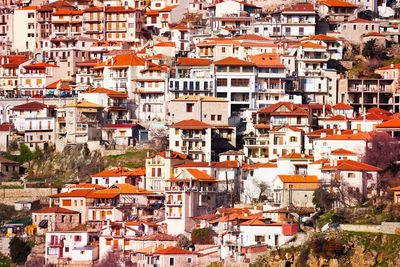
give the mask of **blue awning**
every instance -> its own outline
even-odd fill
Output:
[[[48,224],[48,220],[46,219],[42,220],[39,224],[39,227],[43,228],[47,228]]]
[[[130,220],[136,220],[137,219],[137,215],[133,215],[133,216],[128,217],[128,220],[132,221]]]

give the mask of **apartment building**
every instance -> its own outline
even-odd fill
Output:
[[[146,175],[145,184],[144,188],[158,193],[162,193],[167,185],[167,181],[174,176],[173,171],[174,166],[188,162],[193,162],[191,156],[174,151],[170,150],[166,150],[146,158]]]
[[[193,119],[189,119],[178,122],[169,126],[169,148],[174,151],[189,155],[196,161],[209,161],[213,158],[211,146],[212,136],[211,131],[212,125]]]
[[[342,60],[343,54],[343,40],[339,39],[335,37],[321,34],[305,38],[300,41],[305,42],[309,42],[317,44],[320,44],[326,47],[328,53],[329,59],[336,60]]]
[[[379,22],[366,20],[359,18],[353,20],[347,21],[343,23],[338,27],[338,31],[340,32],[340,36],[352,43],[359,44],[361,43],[362,37],[362,36],[371,32],[379,32]]]
[[[141,36],[141,29],[143,28],[142,21],[142,15],[141,11],[136,9],[125,6],[106,6],[104,10],[105,22],[104,28],[105,34],[105,40],[112,41],[121,41],[140,42]],[[97,23],[97,29],[101,29],[100,28]]]
[[[400,111],[396,87],[394,85],[394,79],[370,79],[348,78],[339,80],[338,97],[339,101],[348,104],[353,107],[354,111],[359,114],[363,112],[366,109],[376,107],[395,113]]]
[[[16,130],[20,133],[24,135],[24,141],[32,150],[37,146],[42,149],[46,148],[51,145],[55,143],[55,106],[50,106],[37,102],[28,102],[24,104],[17,105],[11,108],[13,115],[9,117],[13,120]]]
[[[355,19],[357,18],[357,12],[359,12],[357,5],[352,3],[339,0],[325,0],[317,2],[316,6],[320,17],[324,18],[328,21],[333,24],[337,24]]]
[[[190,94],[192,95],[207,96],[213,96],[215,89],[215,82],[214,67],[210,59],[191,58],[177,57],[176,65],[173,72],[170,73],[169,84],[169,99],[176,99],[182,96]]]
[[[2,5],[0,9],[0,55],[9,55],[12,49],[13,31],[13,22],[14,24],[13,16],[14,10],[11,6],[11,1],[9,0],[5,0],[1,3]]]
[[[83,18],[83,36],[90,38],[94,38],[98,40],[104,39],[105,35],[104,20],[105,22],[104,12],[104,8],[100,7],[91,7],[84,10],[82,18]]]
[[[100,140],[100,130],[99,125],[105,120],[102,112],[104,108],[103,106],[84,100],[80,101],[75,100],[70,103],[60,108],[57,108],[57,125],[56,132],[59,139],[67,143],[77,144],[78,143],[86,143],[91,140]]]
[[[215,73],[217,82],[216,87],[216,97],[227,99],[229,102],[229,110],[228,112],[229,116],[233,116],[238,115],[242,108],[255,108],[254,98],[255,90],[255,65],[251,62],[242,60],[232,57],[228,57],[214,62],[216,68]]]
[[[181,234],[190,229],[192,229],[195,224],[194,217],[208,214],[216,208],[216,197],[217,187],[216,178],[196,169],[185,169],[175,177],[168,180],[169,186],[165,188],[166,205],[165,212],[165,216],[168,227],[168,234],[176,235]]]
[[[51,36],[53,38],[58,38],[62,39],[65,38],[69,38],[79,36],[82,34],[82,20],[83,10],[76,10],[60,8],[51,13],[51,21],[52,25]]]
[[[37,51],[40,47],[39,39],[38,18],[38,6],[28,6],[23,8],[17,9],[14,12],[14,21],[19,23],[13,23],[13,32],[18,34],[13,35],[12,43],[12,47],[14,51],[20,52],[33,51]]]
[[[16,89],[19,85],[19,80],[20,74],[24,72],[23,66],[28,65],[29,61],[28,57],[22,56],[5,56],[1,58],[0,73],[0,94],[4,96],[16,96],[18,93]]]
[[[46,86],[56,81],[60,80],[63,75],[63,73],[59,70],[59,66],[53,64],[45,63],[31,63],[31,64],[23,66],[23,69],[19,76],[19,84],[18,88],[20,94],[25,95],[33,96],[37,95],[43,96],[49,93]]]

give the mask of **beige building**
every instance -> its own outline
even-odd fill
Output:
[[[185,169],[175,177],[169,180],[169,186],[165,188],[165,221],[168,227],[168,234],[175,235],[182,234],[194,228],[195,224],[194,217],[211,214],[216,208],[217,179],[198,169]]]
[[[53,207],[32,211],[32,225],[37,226],[37,234],[41,235],[48,231],[65,231],[70,230],[75,227],[79,225],[80,212],[67,209],[56,206],[53,206]]]
[[[215,126],[228,126],[229,101],[224,99],[210,96],[195,96],[187,95],[171,100],[170,108],[171,118],[172,123],[176,123],[180,121],[189,119],[193,119]]]
[[[91,140],[99,140],[100,136],[100,130],[99,125],[103,120],[103,116],[102,111],[104,107],[94,103],[84,100],[80,101],[74,100],[74,101],[57,110],[57,127],[56,132],[59,138],[69,143],[77,144],[78,143],[85,143]]]
[[[379,22],[365,20],[363,19],[358,18],[353,20],[345,22],[339,26],[339,29],[340,35],[351,43],[360,44],[362,40],[362,36],[371,32],[379,32]]]
[[[37,50],[41,46],[39,45],[38,12],[38,6],[28,6],[23,8],[15,10],[14,14],[13,33],[14,31],[12,44],[15,51],[19,52],[23,52],[28,51],[32,52]]]
[[[193,119],[188,120],[184,120],[171,125],[169,131],[169,148],[173,150],[184,154],[191,155],[195,161],[211,161],[212,155],[211,156],[212,151],[211,146],[212,136],[211,131],[212,125]]]
[[[147,190],[150,190],[157,193],[163,193],[166,186],[166,181],[173,177],[173,170],[174,166],[192,161],[191,157],[185,154],[179,153],[171,150],[167,150],[146,158],[146,175],[144,188]]]

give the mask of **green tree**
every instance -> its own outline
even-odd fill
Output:
[[[371,58],[375,57],[376,52],[376,48],[375,41],[373,38],[373,40],[369,40],[364,46],[362,50],[362,55],[367,58]]]
[[[31,251],[31,249],[29,245],[18,237],[14,237],[9,243],[10,253],[11,258],[14,263],[21,263],[25,262],[27,258]]]
[[[321,188],[316,189],[313,194],[313,199],[312,201],[316,208],[322,211],[330,210],[336,198],[336,194],[335,193],[331,193],[320,187]]]
[[[213,244],[213,239],[211,235],[211,232],[209,228],[200,228],[198,229],[193,229],[193,230],[191,234],[192,243],[195,244]]]
[[[192,244],[192,243],[186,236],[182,235],[181,235],[177,241],[177,247],[178,247],[188,250]]]

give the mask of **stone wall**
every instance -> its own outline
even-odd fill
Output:
[[[400,234],[400,222],[382,222],[381,225],[381,232],[387,234]]]
[[[364,232],[370,232],[377,233],[381,232],[381,225],[364,225],[346,224],[341,224],[340,226],[341,230],[345,231]]]
[[[9,205],[14,205],[15,202],[20,201],[31,201],[39,199],[41,203],[48,203],[48,196],[57,193],[57,188],[27,188],[25,189],[0,189],[0,203],[1,203]]]

